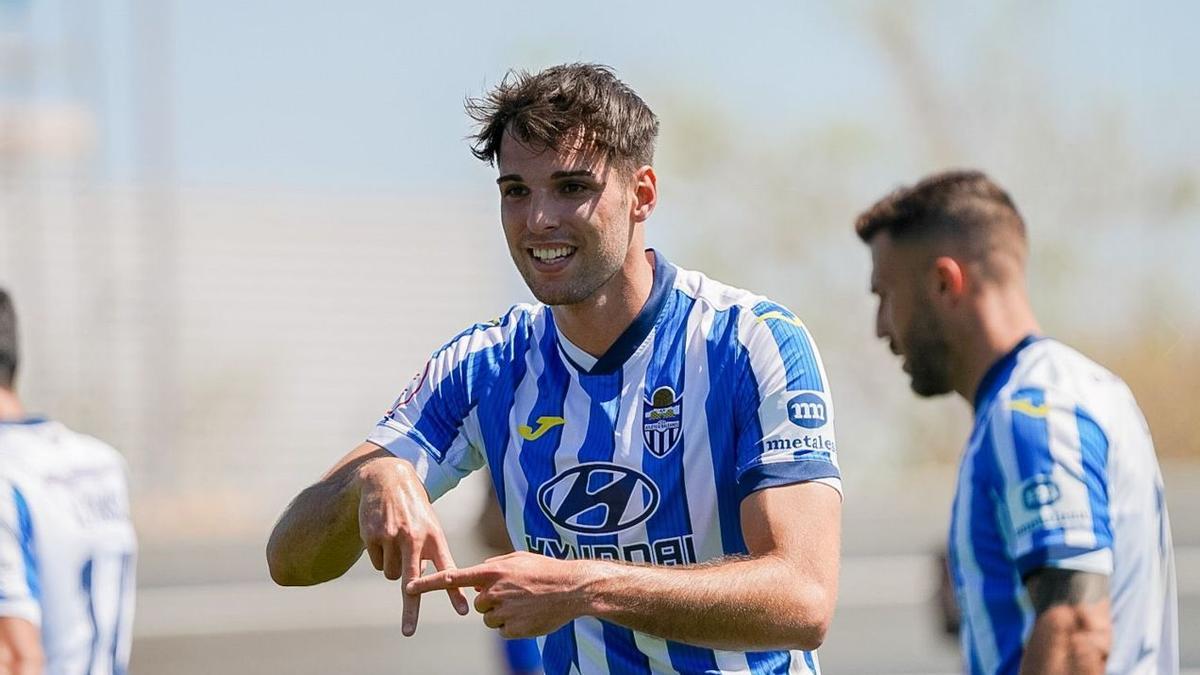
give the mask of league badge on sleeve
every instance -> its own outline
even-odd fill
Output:
[[[655,390],[649,399],[644,401],[643,435],[646,447],[653,455],[660,458],[665,456],[677,445],[682,433],[682,398],[669,386],[662,386]]]

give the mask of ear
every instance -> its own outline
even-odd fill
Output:
[[[652,167],[647,165],[640,168],[632,178],[634,191],[631,207],[631,215],[633,222],[638,223],[647,220],[657,204],[657,177]]]
[[[951,304],[956,304],[966,291],[966,284],[965,271],[958,261],[948,256],[940,256],[934,260],[932,270],[931,282],[933,286],[932,290],[932,297],[942,299]]]

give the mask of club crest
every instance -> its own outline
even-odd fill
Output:
[[[682,399],[670,386],[661,386],[654,391],[650,398],[644,401],[643,435],[647,449],[657,457],[664,457],[676,446],[682,434]]]

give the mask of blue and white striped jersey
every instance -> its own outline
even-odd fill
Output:
[[[1114,639],[1107,667],[1108,673],[1170,675],[1179,672],[1177,609],[1173,553],[1161,475],[1147,425],[1129,389],[1119,378],[1062,343],[1030,336],[988,371],[975,398],[975,425],[963,457],[953,509],[949,546],[951,570],[962,615],[961,639],[966,667],[971,674],[1016,673],[1035,618],[1022,578],[1033,571],[1047,566],[1109,575]]]
[[[675,267],[657,253],[653,289],[645,308],[606,354],[594,360],[562,337],[547,306],[516,306],[498,320],[469,329],[438,350],[368,439],[413,462],[433,498],[440,496],[471,471],[487,465],[515,548],[561,558],[609,559],[665,565],[690,564],[747,552],[739,517],[739,502],[752,491],[805,481],[821,481],[840,491],[828,381],[806,327],[789,311],[767,300]],[[743,653],[705,649],[661,639],[586,616],[541,639],[547,675],[567,673],[818,673],[816,654],[797,651]]]
[[[47,675],[120,675],[126,672],[129,657],[134,593],[135,534],[129,517],[124,460],[110,446],[51,421],[32,419],[24,421],[0,423],[0,615],[28,620],[40,627]]]

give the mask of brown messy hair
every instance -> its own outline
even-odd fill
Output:
[[[981,171],[973,170],[952,170],[928,176],[914,185],[899,188],[879,200],[856,219],[855,230],[861,240],[869,243],[879,232],[887,232],[896,242],[945,243],[952,245],[960,253],[974,259],[987,261],[997,252],[1013,253],[1023,260],[1026,243],[1026,228],[1022,217],[1008,193]]]
[[[520,70],[509,71],[498,85],[484,97],[466,99],[466,112],[477,125],[477,132],[471,136],[473,154],[482,161],[495,164],[506,130],[522,142],[537,148],[560,148],[580,135],[602,152],[608,160],[628,166],[638,167],[652,163],[659,124],[658,119],[643,100],[607,66],[587,63],[573,63],[554,66],[533,74]]]

